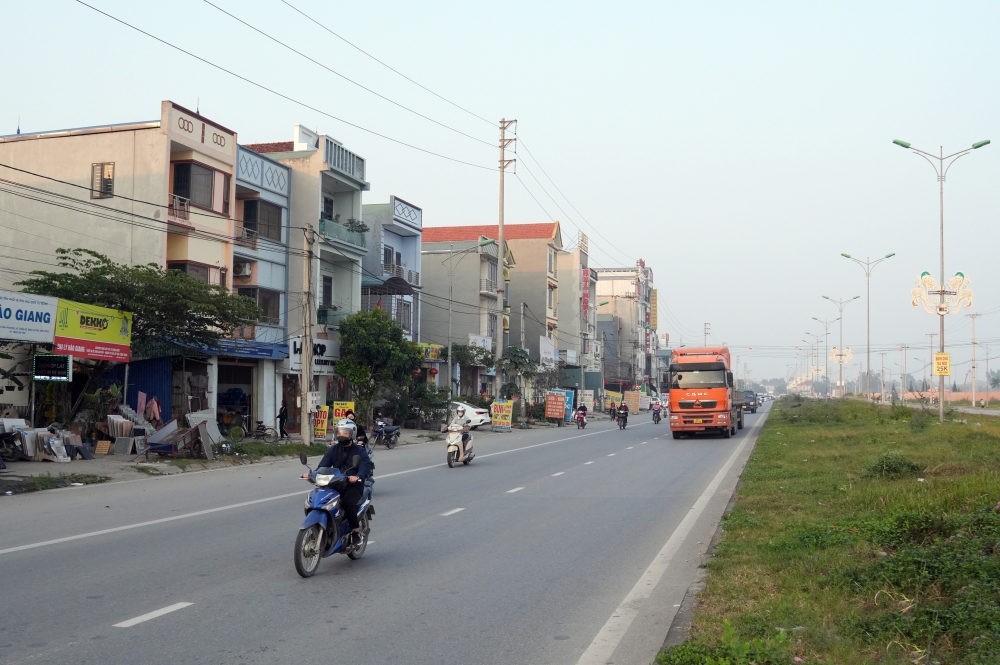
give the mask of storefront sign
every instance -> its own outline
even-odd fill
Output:
[[[580,390],[579,405],[585,405],[591,414],[594,410],[594,390]]]
[[[346,417],[347,411],[354,411],[355,403],[352,401],[337,401],[333,403],[333,418],[335,422],[340,420]]]
[[[539,337],[539,344],[540,366],[544,368],[554,368],[556,365],[556,353],[554,341],[543,335]]]
[[[590,286],[590,272],[589,268],[584,268],[582,271],[582,292],[581,301],[583,320],[589,320]]]
[[[650,289],[650,327],[654,330],[658,329],[658,289]]]
[[[640,410],[649,410],[651,402],[650,400],[650,396],[644,394],[640,396],[639,402],[639,406]]]
[[[38,381],[71,382],[73,377],[73,356],[49,354],[38,354],[33,357],[33,380]]]
[[[0,340],[42,343],[52,343],[54,336],[58,299],[30,294],[0,290]]]
[[[546,393],[545,406],[545,418],[560,418],[564,417],[566,401],[565,394],[561,391],[550,391]]]
[[[469,346],[476,346],[484,349],[491,352],[493,348],[493,338],[488,336],[477,335],[469,333]]]
[[[55,354],[117,362],[129,362],[131,337],[132,313],[60,299],[58,303],[54,344]]]
[[[421,343],[417,343],[423,353],[424,362],[439,362],[441,357],[440,353],[443,346],[438,344]]]
[[[635,413],[639,411],[640,405],[640,398],[641,396],[639,391],[626,391],[624,394],[624,400],[630,412]]]
[[[491,405],[491,424],[493,431],[511,431],[512,425],[512,410],[513,402],[510,400],[502,400],[498,399],[493,401]]]
[[[334,354],[334,345],[332,340],[313,339],[313,376],[328,375],[333,375],[337,359]],[[289,360],[289,372],[301,375],[302,368],[301,363],[302,350],[301,345],[301,336],[295,336],[290,338],[288,342]]]
[[[314,417],[314,437],[326,437],[328,426],[329,421],[330,407],[325,405],[317,408]]]
[[[934,354],[934,376],[951,376],[951,368],[950,353],[946,352],[938,352]]]

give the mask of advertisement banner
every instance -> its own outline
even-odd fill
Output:
[[[353,411],[355,407],[355,403],[352,401],[335,401],[333,404],[333,412],[332,416],[335,423],[336,422],[346,417],[347,410]]]
[[[423,353],[424,362],[434,361],[435,362],[440,361],[440,353],[443,346],[438,344],[422,343],[417,343]]]
[[[33,380],[38,381],[67,382],[73,382],[73,356],[50,354],[36,354],[33,358]]]
[[[951,376],[951,368],[950,353],[946,352],[938,352],[934,354],[934,376]]]
[[[639,391],[626,391],[624,394],[624,400],[631,414],[639,411],[640,403],[640,398],[641,396]]]
[[[62,355],[71,355],[75,357],[118,362],[129,362],[130,352],[132,317],[131,313],[60,299],[58,303],[54,341],[54,353]]]
[[[640,410],[649,410],[650,406],[650,397],[647,395],[640,395],[639,406]]]
[[[584,405],[588,408],[588,413],[592,413],[595,407],[594,402],[594,390],[580,390],[580,396],[579,403]]]
[[[313,376],[333,375],[335,366],[337,361],[333,341],[329,340],[313,339]],[[302,336],[294,336],[288,339],[288,350],[289,356],[288,360],[290,373],[301,374],[302,368]]]
[[[581,300],[582,316],[584,320],[589,320],[590,298],[590,269],[585,267],[582,271]]]
[[[511,431],[512,427],[512,410],[513,402],[510,400],[501,400],[500,399],[492,401],[491,408],[492,431]]]
[[[566,405],[566,395],[561,391],[550,391],[546,393],[545,406],[545,418],[564,418]]]
[[[603,409],[610,410],[611,405],[613,402],[616,408],[621,403],[622,399],[622,394],[619,392],[610,391],[606,391],[605,395],[605,399]]]
[[[574,397],[575,391],[571,389],[553,389],[550,392],[562,393],[565,397],[563,417],[567,422],[571,421],[574,404]]]
[[[314,415],[314,437],[326,437],[329,420],[330,407],[325,405],[317,408],[317,409]]]
[[[554,368],[556,365],[556,360],[557,354],[553,340],[543,335],[539,339],[540,366],[543,368]]]
[[[53,343],[58,299],[30,294],[0,290],[0,341],[11,341],[45,343]]]
[[[493,351],[493,338],[488,336],[477,335],[470,333],[468,336],[470,346],[476,346],[482,348],[487,351]]]
[[[650,327],[654,330],[658,330],[658,290],[654,288],[650,290]]]

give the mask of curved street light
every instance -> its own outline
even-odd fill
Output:
[[[896,255],[894,252],[872,261],[868,257],[863,261],[846,253],[841,253],[841,255],[853,261],[862,267],[865,272],[866,276],[867,310],[867,349],[866,353],[867,357],[866,380],[866,399],[871,399],[871,362],[870,339],[870,279],[872,270],[874,266]]]
[[[854,297],[849,299],[836,300],[824,295],[821,297],[837,305],[840,316],[840,332],[839,347],[843,350],[843,310],[845,306],[854,300],[859,299],[860,295]],[[840,397],[844,396],[846,386],[843,379],[843,365],[853,359],[853,354],[851,354],[851,358],[846,360],[839,358],[834,360],[840,365],[839,372],[838,386],[840,391]]]

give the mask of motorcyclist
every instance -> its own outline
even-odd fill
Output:
[[[449,427],[454,426],[458,426],[462,427],[462,436],[463,450],[470,437],[467,426],[467,420],[465,416],[466,412],[464,406],[459,406],[456,410],[455,415],[449,424]]]
[[[372,470],[371,459],[365,447],[357,442],[358,428],[352,420],[346,418],[338,421],[334,429],[334,438],[337,444],[331,446],[323,457],[317,468],[327,467],[336,468],[348,475],[348,485],[341,497],[341,506],[352,529],[352,542],[356,546],[361,544],[361,536],[359,532],[359,520],[357,510],[363,497],[364,481],[370,477]],[[356,455],[361,460],[355,468],[352,460]]]
[[[629,410],[627,405],[624,401],[619,405],[618,412],[618,418],[619,422],[623,421],[627,421]]]
[[[662,408],[662,406],[660,402],[653,403],[652,409],[654,418],[660,417]]]
[[[586,417],[588,410],[587,405],[582,403],[578,405],[577,410],[578,417],[582,417],[584,421],[586,421]]]

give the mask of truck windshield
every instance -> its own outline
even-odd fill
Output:
[[[725,370],[676,370],[672,368],[670,372],[670,384],[672,389],[713,388],[722,387],[726,387],[726,375]]]

